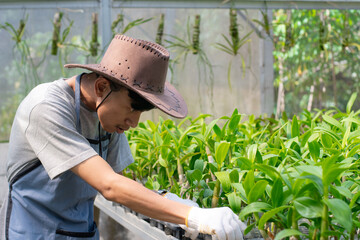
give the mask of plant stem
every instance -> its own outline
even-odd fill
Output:
[[[297,215],[295,208],[293,208],[292,217],[292,229],[298,230]],[[292,236],[292,239],[300,239],[296,236]]]
[[[218,206],[219,199],[220,189],[220,182],[217,178],[213,193],[212,202],[212,208],[214,208]]]
[[[208,146],[205,147],[208,160],[209,163],[214,163],[214,160],[211,154],[211,152]],[[211,177],[214,182],[216,179],[216,178],[212,172],[210,170]]]
[[[196,15],[195,18],[195,20],[193,28],[193,38],[192,36],[193,44],[193,54],[197,54],[199,50],[199,44],[200,26],[200,15]]]
[[[184,173],[183,168],[181,164],[179,157],[177,160],[177,167],[179,179],[180,184],[182,185],[185,181]]]
[[[59,39],[61,23],[61,21],[63,14],[62,12],[56,12],[54,16],[54,23],[53,21],[54,28],[53,32],[52,45],[51,54],[53,55],[57,55],[58,46],[57,46]]]
[[[113,21],[111,27],[113,33],[113,37],[117,32],[116,33],[116,28],[120,23],[120,30],[121,28],[120,33],[123,29],[123,27],[124,23],[123,25],[124,15],[122,14],[118,14],[116,20]]]
[[[160,17],[160,19],[157,31],[156,39],[156,43],[160,45],[162,45],[162,41],[164,28],[164,14],[161,14]]]
[[[324,201],[323,212],[322,211],[321,224],[321,233],[320,240],[325,240],[328,238],[325,235],[325,233],[328,229],[328,224],[329,226],[328,219],[328,207]],[[328,200],[328,190],[326,186],[324,186],[324,200]]]
[[[268,239],[269,237],[265,230],[264,230],[262,225],[261,229],[259,225],[258,228],[260,232],[261,236],[262,234],[263,239]],[[259,213],[254,213],[253,215],[255,219],[256,222],[259,223],[260,218],[258,214]]]
[[[92,39],[90,44],[90,48],[91,56],[97,56],[98,47],[99,45],[97,35],[98,37],[98,14],[96,13],[92,13]]]
[[[171,188],[174,184],[173,179],[170,175],[169,167],[166,167],[166,169],[165,167],[166,173],[168,177],[168,178]]]
[[[230,27],[229,29],[231,38],[232,38],[233,49],[233,54],[236,55],[237,55],[238,47],[237,47],[239,43],[239,36],[237,20],[237,14],[236,9],[231,9],[229,10],[230,20]]]

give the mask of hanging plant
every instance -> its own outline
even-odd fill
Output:
[[[342,46],[342,50],[344,53],[346,49],[349,45],[350,40],[349,33],[350,31],[348,21],[349,23],[349,16],[348,11],[343,11],[342,15],[343,19],[343,33]]]
[[[117,32],[116,30],[117,26],[119,29],[123,29],[124,23],[123,24],[124,19],[124,15],[122,14],[117,14],[117,18],[112,22],[111,29],[113,34],[113,38],[115,36]]]
[[[21,40],[24,33],[26,23],[24,19],[21,19],[19,23],[19,27],[16,32],[17,33],[16,35],[16,39],[15,39],[18,44]]]
[[[16,28],[11,24],[6,21],[4,25],[0,24],[0,29],[3,29],[9,33],[14,41],[15,45],[13,49],[13,53],[16,60],[14,63],[18,72],[21,76],[24,82],[21,85],[22,90],[21,94],[26,95],[30,90],[41,82],[38,72],[39,66],[45,61],[46,51],[43,51],[43,56],[36,56],[33,53],[33,48],[29,46],[29,40],[24,38],[24,36],[26,25],[28,18],[28,14],[24,19],[20,19],[18,28]]]
[[[319,24],[319,47],[320,51],[324,51],[325,49],[325,44],[327,43],[327,39],[325,25],[325,19],[324,12],[322,11],[320,11],[319,14],[320,19]]]
[[[160,17],[160,19],[157,31],[156,39],[156,43],[160,45],[162,45],[162,41],[164,30],[164,14],[161,14]]]
[[[192,50],[193,54],[197,54],[199,50],[199,46],[200,42],[199,40],[200,36],[200,15],[196,15],[195,18],[193,29],[192,44],[193,48]]]
[[[4,26],[0,24],[0,29],[3,29],[9,32],[9,33],[12,37],[12,38],[17,44],[21,42],[24,32],[28,16],[27,15],[25,19],[21,19],[20,18],[19,25],[18,29],[15,29],[15,27],[9,23],[7,21]]]
[[[141,18],[137,19],[129,23],[124,27],[124,15],[122,14],[118,14],[116,19],[112,22],[111,28],[114,36],[117,34],[124,34],[132,28],[134,27],[150,21],[154,18],[151,18],[145,19]]]
[[[237,13],[235,9],[229,9],[230,22],[230,26],[229,31],[230,29],[230,34],[232,41],[235,46],[237,45],[240,39],[239,38],[239,34],[237,20]],[[236,51],[235,54],[237,53]]]
[[[229,12],[229,18],[230,22],[229,31],[230,38],[226,37],[223,33],[222,35],[226,42],[226,45],[221,43],[217,43],[216,42],[215,47],[222,51],[231,55],[232,55],[232,57],[229,62],[228,69],[228,85],[230,89],[232,89],[231,82],[231,70],[233,58],[239,54],[241,56],[243,75],[244,77],[246,65],[244,57],[239,53],[240,48],[246,43],[251,41],[249,38],[253,31],[251,31],[248,33],[242,38],[239,37],[239,33],[237,21],[237,13],[235,9],[230,9]]]
[[[192,27],[188,18],[187,22],[187,29],[185,39],[180,39],[182,38],[172,35],[167,35],[171,38],[168,40],[164,40],[169,44],[166,48],[174,49],[177,54],[176,55],[171,62],[170,66],[171,72],[173,68],[173,65],[177,64],[182,57],[185,63],[189,53],[198,56],[197,60],[197,64],[199,71],[198,70],[199,75],[199,79],[204,78],[210,80],[209,87],[210,85],[211,98],[213,94],[213,81],[214,83],[213,75],[212,66],[201,44],[200,39],[200,15],[196,15],[195,17],[193,26]],[[200,80],[199,82],[198,88],[200,93]],[[203,94],[199,94],[200,97]],[[203,72],[200,70],[203,69]],[[207,75],[209,72],[209,76]]]
[[[98,15],[97,13],[93,13],[92,16],[92,39],[90,45],[90,50],[91,56],[97,56],[98,49],[99,45],[98,40]]]
[[[286,24],[285,25],[286,30],[285,35],[285,49],[288,50],[294,46],[294,42],[292,34],[292,24],[291,17],[291,13],[289,10],[289,12]]]
[[[253,21],[260,25],[261,26],[262,26],[266,34],[266,35],[270,37],[271,35],[270,29],[271,31],[271,25],[269,21],[269,17],[267,13],[267,10],[261,10],[262,18],[263,16],[263,21],[259,21],[258,19],[253,19]],[[263,37],[265,36],[261,36],[259,37]]]
[[[57,55],[59,39],[60,34],[61,22],[63,15],[63,13],[61,12],[57,12],[56,14],[55,12],[53,24],[54,28],[53,32],[52,43],[51,54],[53,55]]]
[[[325,30],[324,23],[321,21],[319,21],[319,47],[322,52],[324,50],[325,38]]]

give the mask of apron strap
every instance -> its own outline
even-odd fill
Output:
[[[81,129],[80,116],[80,92],[81,77],[86,73],[82,73],[76,77],[75,88],[75,103],[76,121],[76,126],[77,130],[80,134],[82,133]]]

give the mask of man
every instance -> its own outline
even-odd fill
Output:
[[[190,237],[196,238],[198,232],[214,235],[213,239],[242,239],[243,225],[229,208],[204,209],[190,206],[179,198],[173,201],[145,188],[140,184],[119,174],[127,166],[133,161],[127,140],[123,133],[131,127],[136,127],[142,112],[156,107],[173,117],[182,118],[187,115],[187,108],[183,99],[173,86],[165,81],[169,58],[167,50],[157,44],[120,35],[116,35],[110,44],[100,64],[69,64],[64,67],[88,69],[90,73],[39,85],[31,91],[19,106],[13,125],[10,138],[7,171],[9,186],[8,199],[2,210],[2,239],[99,239],[99,233],[93,219],[93,202],[98,191],[107,199],[124,205],[138,212],[153,218],[182,225]]]

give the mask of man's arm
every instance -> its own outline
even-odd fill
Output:
[[[180,203],[169,200],[148,189],[135,181],[116,173],[104,159],[97,155],[81,163],[71,169],[75,173],[97,190],[108,200],[116,202],[128,207],[135,211],[155,219],[180,224],[184,224],[191,207]]]

